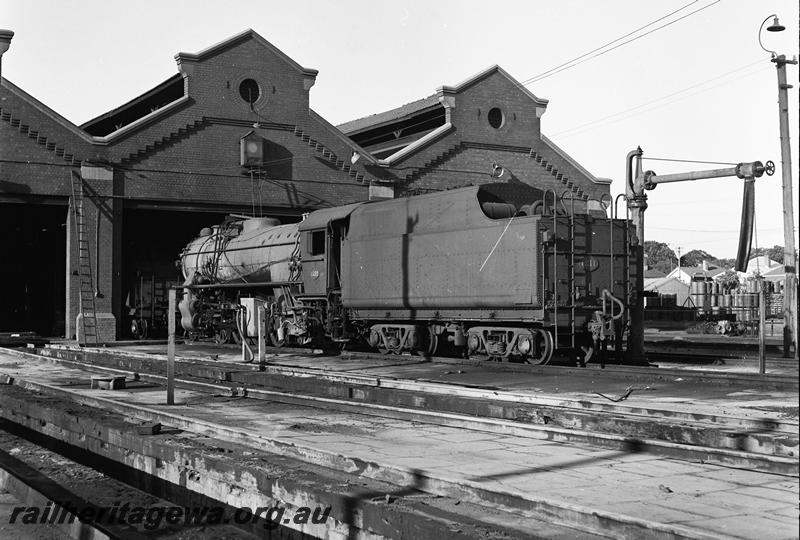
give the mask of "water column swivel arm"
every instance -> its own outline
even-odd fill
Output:
[[[754,179],[761,176],[765,173],[771,176],[775,170],[774,164],[769,160],[765,165],[760,162],[741,163],[731,168],[673,174],[658,176],[652,171],[643,172],[641,164],[643,152],[640,147],[628,153],[626,160],[626,197],[632,220],[636,229],[637,249],[643,249],[645,240],[644,231],[644,214],[648,206],[646,191],[654,189],[659,183],[690,181],[711,178],[734,176],[744,179],[744,195],[742,211],[742,220],[736,268],[743,270],[746,266],[749,254],[754,222]],[[643,267],[637,271],[635,301],[630,318],[631,324],[628,353],[634,361],[641,361],[644,357],[644,307],[641,295],[644,287],[643,280]]]
[[[734,176],[744,179],[744,186],[741,224],[736,266],[736,271],[744,271],[746,267],[751,245],[754,221],[754,186],[755,178],[761,177],[765,172],[769,176],[774,175],[775,167],[773,162],[767,161],[766,165],[758,161],[746,163],[740,163],[734,167],[701,171],[695,171],[657,176],[653,171],[640,172],[633,181],[633,186],[634,195],[644,196],[644,190],[653,190],[658,184],[674,182],[691,181],[703,179]]]

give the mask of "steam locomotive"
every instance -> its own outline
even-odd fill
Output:
[[[623,340],[633,295],[630,285],[638,268],[633,227],[628,220],[607,218],[603,211],[586,212],[583,201],[573,201],[571,191],[558,196],[552,190],[542,191],[526,184],[494,183],[389,200],[363,202],[311,212],[301,223],[281,224],[269,218],[229,219],[217,226],[205,229],[182,250],[180,261],[186,287],[179,306],[182,326],[192,336],[238,341],[258,335],[256,311],[263,305],[267,335],[275,346],[365,343],[386,354],[410,352],[425,355],[452,353],[545,364],[558,352],[586,361],[600,345]]]

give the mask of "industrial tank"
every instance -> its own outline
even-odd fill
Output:
[[[290,274],[289,261],[298,241],[298,224],[290,224],[280,225],[277,219],[269,218],[252,218],[243,220],[230,222],[201,230],[199,235],[188,244],[181,253],[180,262],[184,278],[189,282],[221,283],[287,281]]]

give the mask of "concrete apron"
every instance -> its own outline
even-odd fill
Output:
[[[135,417],[169,423],[168,434],[143,436],[136,432],[131,416],[113,412],[118,407],[110,400],[101,399],[92,407],[68,399],[70,392],[17,380],[17,386],[1,386],[0,416],[22,427],[84,451],[223,503],[233,508],[286,507],[281,526],[316,537],[334,539],[422,538],[452,539],[485,538],[491,534],[507,539],[528,538],[574,537],[575,529],[506,514],[445,498],[420,497],[419,488],[425,488],[425,478],[413,472],[403,476],[384,475],[408,481],[392,483],[353,477],[340,471],[359,472],[366,464],[340,459],[328,470],[286,457],[291,452],[253,452],[254,444],[245,444],[253,435],[241,430],[232,430],[210,424],[196,423],[178,416],[143,410]],[[300,507],[332,509],[325,523],[294,524],[294,512]],[[176,429],[194,429],[188,433],[180,433]],[[284,532],[280,538],[298,537]],[[669,535],[662,538],[686,538]],[[470,516],[481,516],[482,522]]]
[[[389,407],[399,414],[399,407],[407,407],[403,417],[425,415],[426,421],[455,426],[459,420],[451,414],[468,415],[460,424],[490,431],[562,442],[586,443],[612,449],[636,449],[678,459],[687,459],[791,475],[798,475],[798,436],[796,423],[675,411],[666,409],[646,408],[537,396],[527,393],[479,389],[439,383],[408,381],[347,373],[326,372],[271,365],[242,370],[240,365],[211,365],[203,363],[176,361],[178,374],[246,385],[250,396],[295,403],[300,399],[290,392],[304,392],[340,400],[335,405],[341,410],[347,402],[372,403]],[[41,350],[42,354],[52,358],[91,362],[95,366],[129,370],[134,372],[165,373],[165,363],[154,355],[84,350],[56,347]],[[289,394],[252,389],[254,384],[289,391]],[[379,414],[391,415],[392,410],[382,409]],[[150,377],[153,381],[163,382],[163,377]],[[352,411],[370,414],[362,408]],[[193,383],[199,389],[203,383]]]
[[[323,489],[300,486],[293,476],[265,474],[261,460],[247,459],[243,451],[232,460],[225,459],[232,450],[219,449],[230,443],[256,449],[287,458],[293,458],[329,469],[400,487],[400,492],[410,489],[508,511],[552,524],[561,525],[616,538],[689,539],[707,539],[724,537],[685,527],[665,524],[498,488],[491,490],[469,479],[435,476],[416,469],[387,466],[318,449],[273,440],[258,433],[140,406],[134,406],[105,398],[84,396],[71,391],[43,384],[18,379],[5,389],[0,415],[12,422],[223,502],[231,506],[253,508],[283,504],[290,507],[330,505],[339,512],[330,514],[337,520],[327,531],[311,527],[303,531],[316,536],[346,537],[347,523],[354,518],[356,527],[389,537],[408,537],[397,532],[397,523],[392,523],[391,531],[368,528],[358,512],[353,516],[343,515],[350,503],[330,499],[329,491],[336,491],[330,484]],[[143,437],[134,433],[130,418],[163,424],[214,439],[212,448],[189,445],[173,438]],[[386,522],[383,505],[374,519]],[[42,394],[35,399],[20,389]],[[426,532],[423,536],[413,535],[409,537],[434,537]],[[392,493],[392,489],[377,492]]]
[[[676,459],[722,465],[730,467],[790,476],[796,476],[799,470],[797,458],[758,454],[732,449],[694,446],[650,439],[635,439],[627,435],[606,434],[552,426],[526,424],[515,421],[439,412],[418,408],[414,409],[362,403],[370,400],[360,396],[357,402],[320,397],[304,396],[289,393],[245,387],[239,387],[232,384],[213,384],[176,378],[176,387],[185,389],[285,403],[316,407],[327,410],[370,415],[409,421],[423,421],[431,424],[489,432],[504,436],[517,436],[563,443],[575,443],[634,453],[645,453]],[[106,372],[113,376],[124,376],[130,372],[70,361],[56,360],[61,364],[78,368]],[[166,376],[146,375],[140,379],[165,385]],[[354,398],[354,393],[350,392],[349,398]],[[669,432],[678,429],[672,426]]]

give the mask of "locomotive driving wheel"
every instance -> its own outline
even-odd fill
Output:
[[[536,329],[534,333],[533,348],[526,360],[526,363],[543,365],[548,363],[551,359],[554,351],[554,344],[552,335],[547,329]]]

